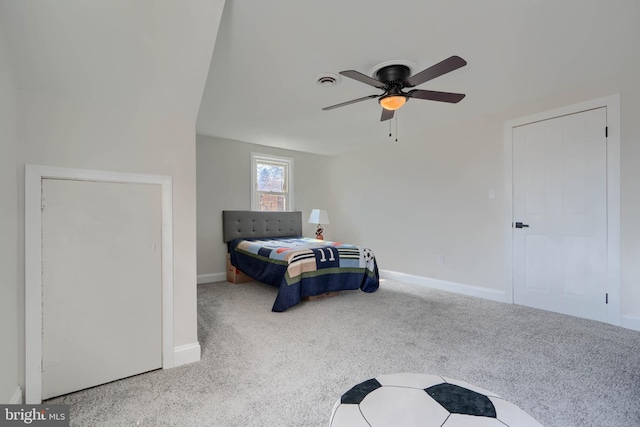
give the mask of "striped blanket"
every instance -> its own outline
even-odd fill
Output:
[[[322,294],[328,292],[351,289],[360,289],[365,292],[375,292],[379,285],[379,276],[375,256],[370,249],[357,246],[302,237],[291,238],[235,240],[230,243],[231,263],[248,275],[258,280],[278,287],[279,291],[272,311],[283,311],[299,302],[303,297]]]

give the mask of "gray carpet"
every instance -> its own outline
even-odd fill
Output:
[[[640,333],[597,322],[385,280],[374,295],[351,290],[331,299],[303,303],[283,313],[270,312],[276,289],[256,282],[236,286],[225,282],[198,286],[198,328],[202,354],[201,362],[165,371],[156,371],[53,399],[48,402],[71,404],[72,426],[327,426],[333,404],[341,394],[355,384],[382,373],[405,372],[431,373],[466,381],[497,393],[519,406],[547,426],[640,426]]]

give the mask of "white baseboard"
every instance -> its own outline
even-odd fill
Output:
[[[395,280],[402,282],[426,286],[432,288],[486,299],[501,302],[507,302],[507,297],[505,292],[476,286],[463,284],[437,279],[413,275],[386,270],[380,270],[380,277],[384,279]]]
[[[209,274],[205,274],[199,275],[197,277],[197,284],[209,283],[216,282],[221,282],[226,281],[226,273],[213,273]]]
[[[507,294],[501,291],[453,282],[420,276],[413,275],[387,270],[380,270],[379,272],[382,279],[396,280],[402,282],[426,286],[432,288],[486,299],[501,302],[512,303],[507,298]],[[628,316],[623,315],[620,319],[620,326],[631,330],[640,331],[640,316]]]
[[[174,367],[177,367],[183,365],[200,361],[201,353],[201,348],[199,342],[188,344],[174,347]]]
[[[7,403],[12,404],[22,404],[23,402],[23,396],[21,388],[17,386],[9,402]]]
[[[625,328],[640,331],[640,317],[630,316],[623,316],[625,315],[621,316],[621,322],[620,326],[624,327]]]

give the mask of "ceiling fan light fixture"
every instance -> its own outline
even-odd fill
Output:
[[[402,107],[406,103],[407,99],[405,96],[393,95],[384,97],[379,100],[380,105],[387,110],[394,111]]]

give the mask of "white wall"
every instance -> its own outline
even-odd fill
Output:
[[[372,247],[379,260],[379,268],[504,291],[503,269],[504,265],[503,224],[508,221],[503,210],[503,123],[511,119],[617,93],[621,93],[621,311],[624,319],[640,318],[640,222],[640,125],[640,85],[636,82],[640,69],[609,80],[594,82],[575,91],[563,93],[519,108],[422,135],[401,137],[400,142],[376,147],[366,152],[359,151],[338,156],[329,163],[334,192],[329,209],[342,220],[333,227],[340,239]],[[491,201],[487,195],[492,188],[496,191],[496,199]],[[445,255],[445,265],[438,264],[437,255]]]
[[[338,156],[331,163],[330,173],[335,191],[330,209],[342,220],[336,227],[340,240],[369,247],[374,251],[381,269],[434,278],[494,289],[501,289],[502,261],[501,244],[502,194],[501,141],[502,129],[500,123],[487,124],[480,122],[440,130],[418,138],[401,137],[398,143],[393,142]],[[496,190],[496,199],[489,199],[489,190]],[[445,256],[445,264],[437,264],[440,255]]]
[[[10,366],[20,385],[24,386],[24,164],[31,164],[149,174],[169,175],[173,177],[174,309],[174,347],[197,343],[196,270],[196,227],[195,123],[225,1],[195,0],[172,2],[114,0],[39,2],[0,0],[0,20],[4,28],[16,86],[17,117],[11,118],[18,135],[18,153],[5,160],[18,170],[17,187],[14,173],[13,196],[9,201],[9,209],[18,209],[18,227],[9,219],[12,232],[18,229],[17,327],[12,328],[17,335],[18,367]],[[2,97],[3,116],[6,102]]]
[[[251,210],[251,152],[294,158],[294,210],[303,212],[303,231],[306,236],[314,237],[317,225],[306,223],[312,208],[327,208],[331,190],[327,185],[329,180],[326,168],[328,157],[205,136],[197,135],[197,241],[198,275],[226,273],[226,247],[222,238],[222,210]],[[334,236],[332,225],[325,226],[325,238],[329,240]],[[333,223],[334,213],[329,211],[329,219]]]
[[[174,310],[174,346],[196,342],[196,305],[195,285],[196,281],[195,182],[195,131],[193,123],[170,117],[159,117],[96,104],[93,105],[21,90],[18,93],[19,115],[19,137],[22,148],[18,166],[22,171],[25,164],[43,164],[63,167],[165,175],[173,176]],[[19,191],[24,192],[22,179]]]
[[[0,404],[9,402],[19,382],[18,375],[18,315],[17,311],[18,273],[18,218],[17,179],[18,173],[16,161],[17,133],[16,117],[17,113],[14,84],[2,25],[0,22],[0,200],[0,265],[0,343],[0,390]]]

